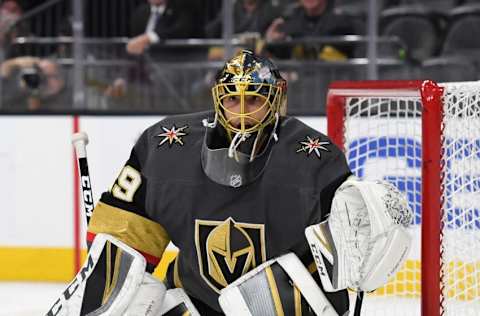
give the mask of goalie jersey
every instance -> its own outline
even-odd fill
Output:
[[[180,249],[174,262],[170,264],[167,283],[172,287],[182,287],[194,302],[200,302],[219,313],[218,295],[221,289],[265,261],[292,251],[298,256],[318,281],[318,276],[304,233],[306,227],[324,220],[328,215],[335,190],[351,174],[343,154],[326,136],[307,126],[295,118],[283,117],[278,128],[278,142],[273,145],[269,160],[260,176],[254,182],[241,186],[240,180],[232,175],[229,186],[218,184],[209,178],[202,167],[202,145],[205,141],[205,129],[202,119],[212,120],[214,112],[203,112],[169,117],[148,128],[140,137],[134,147],[129,158],[110,190],[104,193],[95,208],[88,229],[87,237],[90,243],[98,233],[107,233],[123,241],[144,255],[148,263],[148,271],[153,272],[170,240]],[[338,293],[328,293],[337,312],[341,315],[348,309],[348,296],[345,290]]]

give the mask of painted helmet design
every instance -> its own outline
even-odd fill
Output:
[[[271,61],[266,58],[255,55],[252,51],[243,50],[227,62],[221,71],[217,74],[216,83],[212,89],[212,94],[218,122],[226,129],[230,136],[233,134],[249,134],[261,131],[267,126],[278,119],[277,115],[286,115],[286,91],[287,89],[286,80],[282,78],[277,68]],[[240,105],[240,111],[233,112],[224,106],[224,101],[231,97],[235,97],[239,99]],[[246,104],[246,97],[250,96],[259,97],[263,102],[261,106],[253,110],[249,110]],[[228,119],[226,113],[232,114],[239,123],[233,124],[232,118]],[[254,117],[255,112],[265,112],[264,116],[259,119]]]

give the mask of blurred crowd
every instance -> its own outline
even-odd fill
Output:
[[[162,112],[189,111],[192,106],[186,92],[197,99],[206,100],[214,75],[213,67],[205,66],[225,59],[224,46],[213,43],[190,45],[186,39],[221,39],[224,33],[222,0],[92,0],[84,2],[84,37],[98,40],[96,46],[85,46],[86,61],[94,66],[87,68],[85,76],[86,88],[93,101],[84,107],[95,110],[129,109],[136,103],[144,104],[140,109]],[[368,0],[236,0],[233,4],[233,39],[237,40],[234,49],[249,48],[279,61],[294,61],[307,66],[305,71],[294,68],[285,70],[285,75],[294,86],[309,91],[336,79],[365,79],[365,72],[355,73],[354,67],[345,72],[336,71],[329,77],[311,69],[311,62],[349,65],[349,60],[367,58],[366,44],[368,9]],[[480,47],[480,2],[469,0],[377,0],[378,34],[383,40],[378,43],[378,57],[396,61],[400,67],[382,67],[378,75],[383,79],[411,79],[428,78],[443,81],[472,80],[478,78],[478,51]],[[20,110],[64,109],[72,106],[68,101],[72,94],[71,78],[72,50],[71,41],[53,41],[49,44],[22,41],[21,38],[59,38],[72,36],[72,10],[70,2],[57,0],[40,1],[3,0],[0,5],[0,29],[2,93],[1,110]],[[172,106],[157,107],[158,99],[171,100]],[[189,66],[191,62],[203,63],[204,66]],[[309,96],[293,102],[305,103]],[[181,40],[178,45],[171,44],[174,39]],[[299,81],[299,77],[308,78],[308,82]],[[186,90],[177,89],[187,83]]]

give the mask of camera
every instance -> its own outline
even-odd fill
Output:
[[[21,69],[21,75],[20,73],[21,84],[33,92],[38,90],[42,82],[41,73],[41,71],[38,66],[34,65],[34,66]]]

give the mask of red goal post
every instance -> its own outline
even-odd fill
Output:
[[[407,260],[406,267],[385,287],[377,291],[389,297],[421,297],[421,315],[447,315],[480,314],[479,300],[480,296],[480,259],[474,257],[470,262],[463,252],[480,250],[480,246],[473,243],[480,237],[480,144],[480,83],[437,84],[431,81],[343,81],[331,83],[327,97],[328,135],[345,152],[352,170],[357,176],[375,178],[382,177],[392,182],[405,192],[417,216],[412,226],[418,240],[418,255],[413,254],[413,260]],[[463,208],[453,204],[469,198],[473,199],[474,203]],[[449,248],[456,239],[461,245],[460,256]],[[469,237],[472,230],[475,236]]]

